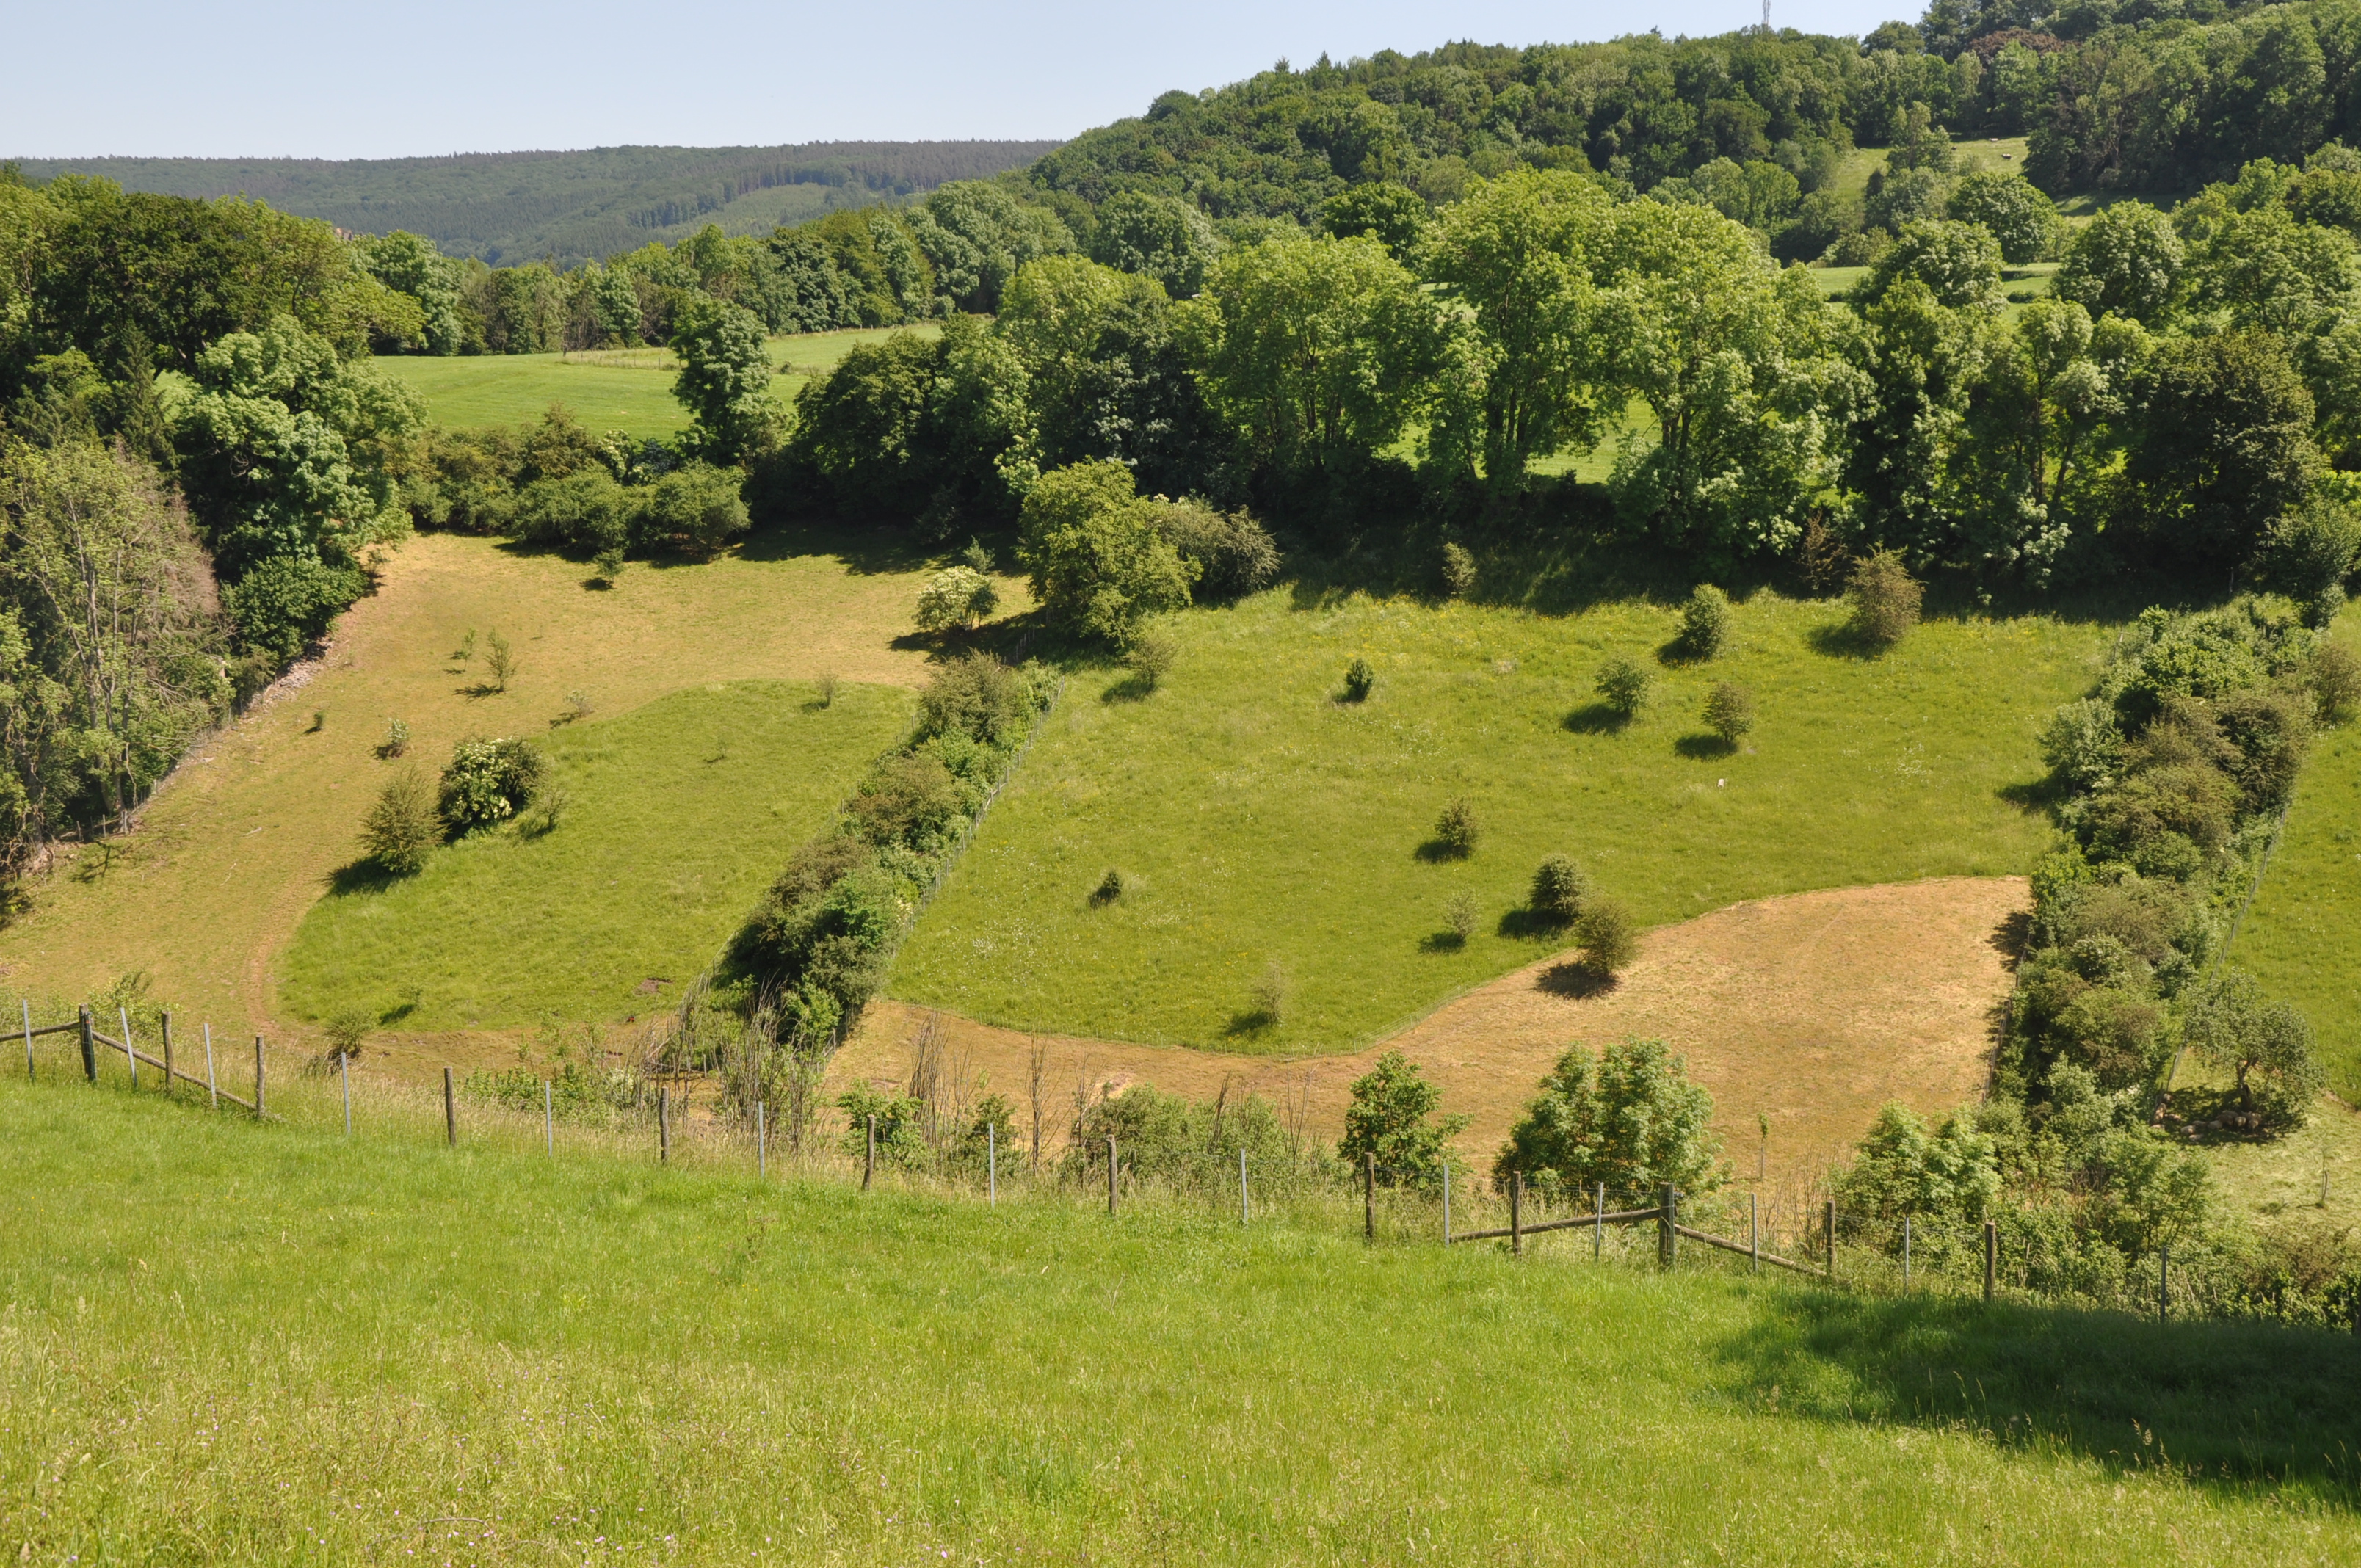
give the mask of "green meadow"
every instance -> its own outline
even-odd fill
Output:
[[[425,1118],[388,1126],[372,1102],[349,1144],[296,1091],[292,1124],[269,1124],[65,1080],[52,1066],[38,1084],[0,1080],[0,1132],[12,1189],[0,1255],[0,1540],[27,1563],[1257,1563],[2334,1564],[2361,1556],[2350,1411],[2361,1395],[2361,1345],[2344,1336],[1792,1285],[1688,1256],[1672,1277],[1551,1240],[1524,1258],[1405,1236],[1364,1245],[1347,1212],[1238,1223],[1221,1206],[1144,1199],[1112,1220],[1085,1195],[1027,1187],[991,1208],[974,1195],[675,1167],[513,1135],[442,1147]]]
[[[1522,914],[1533,867],[1550,852],[1569,852],[1645,926],[1680,920],[1746,899],[1816,888],[2026,871],[2050,837],[2048,819],[2017,795],[2044,774],[2035,739],[2054,707],[2087,688],[2106,642],[2104,628],[2043,618],[1931,620],[1883,656],[1864,657],[1839,633],[1842,607],[1759,593],[1736,611],[1731,651],[1708,665],[1670,660],[1676,611],[1636,599],[1558,617],[1465,602],[1436,606],[1303,587],[1176,619],[1176,667],[1153,692],[1121,670],[1079,673],[976,839],[914,932],[888,984],[891,994],[1016,1027],[1265,1052],[1345,1048],[1387,1033],[1453,994],[1565,945]],[[1612,655],[1632,657],[1653,674],[1653,697],[1632,723],[1618,723],[1596,699],[1594,674]],[[1752,691],[1758,726],[1734,751],[1705,730],[1700,709],[1711,685],[1727,680]],[[1482,828],[1474,855],[1455,861],[1432,840],[1437,816],[1455,795],[1471,800]],[[1276,965],[1288,995],[1276,1026],[1255,1017],[1249,992]],[[1378,685],[1364,703],[1342,699],[1342,675],[1356,656],[1374,665]],[[1477,903],[1477,929],[1462,944],[1446,932],[1445,909],[1462,893]],[[1091,896],[1110,867],[1127,885],[1112,905]]]
[[[649,1005],[636,988],[650,979],[666,981],[665,1001],[717,959],[724,943],[796,846],[823,828],[872,760],[891,745],[909,721],[910,694],[894,686],[842,685],[826,707],[810,683],[741,680],[684,690],[620,714],[555,727],[544,740],[552,784],[566,800],[554,828],[535,813],[442,849],[419,876],[390,880],[365,865],[348,866],[310,910],[277,965],[281,1006],[308,1021],[358,1008],[409,1031],[526,1025],[544,1017],[617,1017]]]

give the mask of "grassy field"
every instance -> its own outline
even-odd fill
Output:
[[[828,1181],[781,1182],[500,1143],[441,1149],[427,1124],[346,1142],[302,1124],[263,1128],[156,1098],[0,1080],[0,1135],[14,1190],[0,1240],[0,1538],[25,1562],[1162,1563],[2338,1563],[2361,1553],[2349,1412],[2361,1392],[2361,1351],[2349,1337],[1823,1289],[1744,1277],[1694,1258],[1669,1278],[1547,1243],[1520,1264],[1498,1249],[1357,1239],[1348,1211],[1240,1227],[1208,1206],[1141,1201],[1116,1221],[1055,1191],[981,1201]]]
[[[1646,926],[1678,920],[1741,900],[1817,887],[2024,872],[2049,836],[2047,819],[2004,794],[2041,775],[2034,738],[2054,706],[2087,687],[2104,645],[2103,630],[2047,620],[1933,621],[1884,658],[1859,658],[1828,640],[1840,609],[1761,594],[1736,612],[1733,652],[1709,666],[1660,663],[1676,613],[1631,600],[1559,619],[1466,603],[1440,607],[1303,589],[1181,619],[1178,666],[1152,695],[1118,672],[1078,676],[971,850],[917,926],[888,984],[892,994],[1015,1027],[1255,1051],[1339,1050],[1393,1029],[1458,991],[1564,947],[1563,932],[1533,928],[1520,914],[1534,866],[1548,852],[1570,851]],[[1594,699],[1593,673],[1614,653],[1653,670],[1656,696],[1633,725],[1617,726]],[[1760,724],[1735,755],[1703,729],[1699,707],[1719,680],[1751,687]],[[1471,861],[1451,861],[1430,841],[1437,814],[1456,795],[1473,801],[1484,831]],[[1288,992],[1277,1025],[1257,1021],[1249,990],[1275,965]],[[1372,662],[1378,685],[1364,704],[1339,700],[1344,667],[1356,655]],[[1463,892],[1477,902],[1477,929],[1463,945],[1445,933],[1445,905]],[[1128,879],[1120,902],[1101,905],[1090,895],[1110,866]]]
[[[0,932],[0,976],[33,994],[85,995],[135,972],[187,1017],[240,1033],[301,1034],[274,1003],[280,953],[352,856],[360,821],[386,771],[376,752],[390,717],[405,718],[423,765],[439,767],[455,741],[469,734],[550,733],[573,691],[588,694],[598,711],[586,735],[664,696],[721,682],[811,680],[833,673],[850,683],[913,688],[925,678],[926,648],[905,642],[924,565],[851,534],[765,534],[706,565],[630,567],[612,589],[588,588],[581,564],[475,539],[427,534],[406,543],[384,565],[377,590],[339,620],[328,656],[198,749],[141,812],[134,833],[69,860],[34,891],[34,909]],[[510,637],[521,663],[506,692],[484,694],[481,673],[455,674],[451,653],[469,629]],[[658,924],[671,872],[640,861],[647,879],[630,905]],[[801,787],[776,782],[756,789],[749,811],[758,814]],[[705,863],[711,851],[686,833],[674,842],[680,865]],[[1026,603],[1021,580],[1001,583],[1005,602]],[[468,1061],[467,1041],[441,1041],[434,1048]]]
[[[557,827],[544,832],[539,819],[461,840],[416,877],[390,881],[355,865],[306,916],[281,963],[280,1007],[297,1018],[316,1022],[354,1007],[423,1030],[525,1025],[542,1018],[606,1018],[670,1003],[708,964],[794,847],[824,827],[867,764],[907,726],[911,696],[900,688],[844,685],[826,708],[809,684],[744,682],[679,692],[619,716],[555,729],[544,741],[553,784],[569,797]]]
[[[635,438],[668,436],[686,427],[688,417],[672,395],[678,363],[666,349],[641,349],[561,355],[452,356],[400,356],[379,358],[374,365],[422,394],[434,422],[456,429],[534,421],[553,403],[564,404],[591,430],[620,430]],[[778,372],[773,396],[786,403],[813,373],[833,366],[854,344],[885,338],[889,330],[858,330],[771,338],[767,348]],[[928,323],[906,329],[931,335],[939,329]]]
[[[2323,733],[2315,743],[2275,853],[2240,929],[2229,960],[2255,973],[2271,994],[2297,1004],[2314,1025],[2334,1090],[2349,1101],[2361,1102],[2361,722]],[[2361,614],[2348,612],[2336,630],[2341,641],[2361,649]]]

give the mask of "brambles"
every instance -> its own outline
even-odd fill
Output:
[[[518,661],[511,644],[500,632],[494,630],[488,639],[489,649],[487,666],[494,688],[504,693],[518,666]]]
[[[431,785],[415,767],[403,769],[383,785],[365,821],[361,841],[368,857],[390,873],[399,876],[412,875],[423,869],[434,848],[442,840],[444,827]]]
[[[1443,810],[1435,827],[1435,839],[1448,854],[1463,858],[1473,853],[1478,838],[1479,825],[1471,804],[1465,796],[1453,798]]]
[[[1636,933],[1630,915],[1620,903],[1606,898],[1590,901],[1575,923],[1572,934],[1575,945],[1582,950],[1585,966],[1600,974],[1609,976],[1620,973],[1636,955]]]
[[[1587,876],[1570,855],[1560,853],[1544,858],[1534,873],[1529,902],[1534,916],[1554,925],[1572,924],[1580,915],[1589,891]]]
[[[1912,578],[1898,554],[1886,549],[1857,560],[1849,577],[1846,596],[1852,610],[1850,624],[1855,635],[1875,646],[1885,647],[1897,643],[1919,622],[1924,587]]]
[[[1684,606],[1682,627],[1678,641],[1683,654],[1707,662],[1719,656],[1726,647],[1730,631],[1730,608],[1727,594],[1710,584],[1698,585]]]
[[[1124,663],[1151,691],[1157,687],[1177,661],[1179,647],[1177,640],[1166,633],[1142,633],[1126,653]]]
[[[1472,553],[1455,541],[1444,543],[1441,554],[1441,576],[1445,594],[1451,598],[1463,598],[1472,592],[1477,580],[1477,566]]]
[[[440,808],[443,820],[455,834],[507,820],[533,797],[542,782],[545,766],[538,748],[526,740],[500,738],[460,741],[442,776]]]
[[[1348,665],[1344,677],[1344,695],[1346,701],[1356,703],[1366,700],[1373,688],[1376,677],[1375,670],[1365,658],[1356,657]]]
[[[1646,703],[1651,683],[1648,674],[1631,659],[1618,656],[1600,667],[1594,686],[1605,707],[1620,718],[1627,721],[1636,716]]]
[[[922,632],[935,632],[952,629],[970,630],[997,609],[998,595],[991,581],[972,566],[959,565],[940,570],[923,587],[917,600],[917,625]]]
[[[1744,736],[1753,728],[1754,715],[1751,693],[1744,687],[1727,682],[1717,684],[1708,695],[1703,708],[1703,718],[1708,728],[1734,750]]]

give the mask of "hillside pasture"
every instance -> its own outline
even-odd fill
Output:
[[[2347,1434],[2361,1353],[2348,1336],[1818,1288],[1689,1249],[1671,1277],[1554,1239],[1522,1258],[1388,1233],[1366,1246],[1349,1209],[1258,1218],[1146,1196],[1112,1221],[1083,1194],[1017,1187],[993,1208],[972,1196],[674,1168],[478,1133],[454,1152],[430,1122],[341,1139],[325,1113],[268,1128],[154,1095],[0,1080],[0,1129],[16,1193],[0,1240],[0,1528],[27,1561],[864,1562],[1542,1562],[2330,1564],[2361,1553]]]
[[[1883,657],[1862,657],[1836,632],[1841,608],[1760,593],[1736,610],[1732,650],[1708,665],[1673,659],[1674,609],[1627,599],[1558,618],[1479,603],[1433,604],[1304,587],[1179,619],[1177,665],[1152,693],[1118,670],[1078,675],[970,851],[917,925],[887,985],[890,995],[1020,1030],[1279,1055],[1353,1049],[1399,1030],[1455,993],[1559,952],[1567,939],[1525,910],[1533,868],[1548,853],[1568,852],[1644,927],[1667,924],[1751,899],[1817,888],[2026,872],[2052,830],[2021,792],[2042,776],[2035,737],[2055,706],[2088,687],[2107,633],[2052,619],[1935,620]],[[1706,731],[1699,712],[1709,687],[1725,680],[1751,687],[1759,726],[1734,750]],[[1652,671],[1654,696],[1629,725],[1601,707],[1593,676],[1615,654]],[[1470,800],[1482,827],[1473,856],[1456,860],[1433,839],[1437,814],[1455,796]],[[1344,701],[1341,677],[1356,656],[1378,672],[1367,701]],[[1274,1020],[1253,996],[1257,981],[1274,972],[1286,995]],[[1476,908],[1464,941],[1448,928],[1446,908],[1463,894]],[[1092,898],[1109,867],[1126,878],[1120,900]]]

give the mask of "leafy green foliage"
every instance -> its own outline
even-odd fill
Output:
[[[2047,258],[2059,244],[2064,227],[2050,199],[2021,176],[1994,170],[1970,174],[1954,188],[1948,200],[1945,215],[1953,220],[1980,225],[1993,236],[2004,260],[2015,267]]]
[[[1653,682],[1647,673],[1636,661],[1619,655],[1601,665],[1594,680],[1594,688],[1605,707],[1618,718],[1627,721],[1636,716],[1646,704]]]
[[[530,801],[544,777],[544,763],[540,749],[528,739],[494,738],[463,740],[455,748],[453,757],[442,773],[438,811],[449,830],[456,835],[510,819]]]
[[[693,417],[688,441],[693,450],[719,465],[737,463],[770,440],[778,414],[767,393],[773,372],[764,346],[763,323],[744,306],[700,300],[676,313],[672,323],[673,345],[682,362],[674,394]]]
[[[414,875],[423,868],[434,849],[442,842],[445,829],[434,786],[423,773],[413,767],[401,770],[385,783],[363,824],[362,847],[368,859],[396,876]]]
[[[1730,637],[1730,609],[1728,595],[1712,584],[1699,584],[1684,604],[1678,646],[1684,655],[1697,660],[1711,660],[1723,652]]]
[[[967,630],[991,616],[998,605],[998,595],[989,579],[970,565],[952,565],[934,575],[921,589],[917,604],[917,623],[920,631],[934,632],[955,629]]]
[[[1389,1186],[1422,1186],[1437,1179],[1450,1150],[1450,1142],[1468,1124],[1466,1116],[1438,1114],[1441,1094],[1400,1052],[1389,1049],[1367,1074],[1354,1081],[1345,1120],[1345,1135],[1338,1146],[1338,1159],[1357,1169],[1366,1157],[1374,1157],[1378,1182]]]
[[[1493,1182],[1503,1189],[1512,1175],[1521,1172],[1529,1188],[1549,1197],[1577,1199],[1604,1183],[1609,1203],[1629,1206],[1653,1201],[1658,1185],[1669,1182],[1686,1196],[1706,1196],[1729,1178],[1710,1127],[1711,1094],[1686,1078],[1685,1059],[1671,1054],[1661,1040],[1629,1038],[1608,1046],[1596,1058],[1584,1047],[1570,1048],[1560,1058],[1493,1161]]]
[[[1631,916],[1622,905],[1611,899],[1592,899],[1586,902],[1570,932],[1573,944],[1582,951],[1584,967],[1598,976],[1613,977],[1625,969],[1637,955],[1637,937]]]
[[[1232,600],[1267,587],[1277,577],[1281,566],[1280,552],[1268,531],[1249,513],[1243,510],[1224,513],[1198,500],[1168,501],[1159,497],[1148,504],[1147,516],[1152,529],[1172,546],[1185,564],[1195,568],[1194,592],[1200,599],[1217,602]]]
[[[2253,978],[2235,969],[2221,973],[2193,998],[2185,1024],[2185,1039],[2206,1061],[2235,1075],[2234,1091],[2241,1110],[2258,1117],[2260,1128],[2277,1133],[2302,1126],[2327,1080],[2315,1055],[2312,1025],[2288,1003],[2266,1002]]]
[[[1702,715],[1706,727],[1727,745],[1735,749],[1754,726],[1754,710],[1752,696],[1745,687],[1728,682],[1717,683],[1708,695]]]
[[[1535,870],[1528,900],[1530,907],[1540,919],[1554,924],[1570,924],[1579,916],[1590,894],[1587,875],[1571,856],[1561,853],[1546,857]]]
[[[1019,557],[1030,573],[1033,596],[1049,620],[1073,635],[1126,644],[1146,619],[1186,607],[1200,568],[1183,557],[1155,525],[1156,505],[1135,499],[1131,473],[1118,463],[1093,459],[1042,476],[1025,500]]]
[[[1942,1216],[1978,1224],[1994,1210],[2002,1187],[1995,1142],[1976,1128],[1971,1116],[1954,1113],[1930,1133],[1921,1119],[1902,1104],[1889,1103],[1861,1141],[1854,1160],[1840,1172],[1833,1185],[1839,1207],[1849,1215],[1889,1221]]]
[[[1346,702],[1357,703],[1365,701],[1373,690],[1376,681],[1375,668],[1365,658],[1357,656],[1346,667],[1344,679],[1344,697]]]
[[[1900,641],[1918,622],[1924,590],[1923,586],[1912,577],[1898,554],[1889,550],[1864,556],[1855,563],[1847,581],[1846,597],[1850,609],[1850,626],[1857,636],[1874,646],[1889,647]]]
[[[1479,824],[1472,803],[1466,796],[1456,796],[1446,804],[1437,820],[1434,831],[1434,841],[1449,854],[1463,858],[1474,853],[1480,833]]]
[[[1445,542],[1441,554],[1441,573],[1444,587],[1449,598],[1464,598],[1472,592],[1477,582],[1478,571],[1475,557],[1465,546],[1455,542]]]
[[[1212,225],[1194,203],[1129,190],[1116,193],[1099,205],[1093,215],[1089,249],[1093,260],[1126,273],[1156,280],[1173,299],[1192,297],[1202,285],[1206,269],[1221,245]]]

